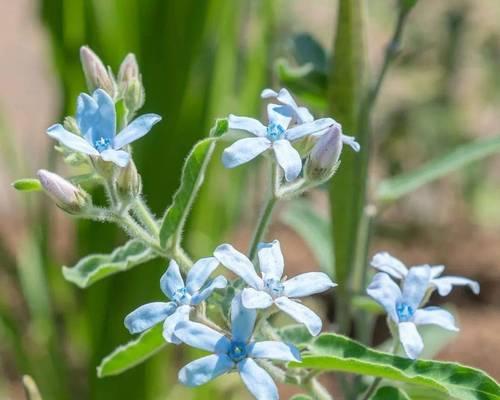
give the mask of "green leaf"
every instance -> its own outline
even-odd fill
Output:
[[[212,154],[214,150],[216,142],[216,138],[209,138],[201,141],[196,144],[187,158],[183,168],[180,187],[174,195],[172,203],[166,211],[162,223],[160,231],[160,242],[162,246],[166,246],[168,241],[173,235],[182,233],[184,226],[197,194],[204,180],[206,170]],[[218,123],[212,130],[213,136],[219,135],[223,128],[217,128],[223,123]]]
[[[97,369],[97,375],[101,378],[103,377],[117,375],[143,362],[155,354],[167,344],[162,335],[163,324],[159,324],[141,334],[138,338],[126,344],[119,347],[103,359]]]
[[[426,184],[457,170],[471,163],[500,152],[500,137],[496,137],[477,140],[467,144],[460,146],[449,153],[441,157],[431,161],[416,170],[392,177],[382,181],[378,189],[377,196],[380,201],[394,201]]]
[[[313,398],[307,395],[303,394],[300,394],[292,396],[289,400],[313,400]]]
[[[290,325],[283,328],[279,329],[277,333],[281,337],[283,341],[294,345],[298,347],[304,347],[313,340],[313,337],[303,325],[297,324],[293,324],[295,325]]]
[[[378,389],[375,394],[371,397],[371,400],[410,400],[410,399],[406,393],[402,390],[394,387],[386,386]]]
[[[307,201],[302,200],[292,202],[283,215],[282,218],[284,222],[296,231],[307,244],[312,251],[316,259],[319,263],[321,270],[333,278],[334,271],[333,268],[333,254],[331,248],[331,232],[330,225],[326,218],[319,215],[314,209],[312,204]]]
[[[85,288],[98,281],[113,274],[131,269],[131,268],[148,261],[156,257],[155,253],[140,241],[134,239],[129,241],[124,245],[115,249],[111,254],[100,254],[90,255],[83,258],[73,267],[63,267],[63,274],[66,280],[74,283],[81,288]]]
[[[324,334],[319,337],[309,346],[310,352],[304,355],[302,363],[293,363],[289,366],[322,370],[328,370],[374,376],[402,382],[416,384],[432,388],[444,393],[453,398],[461,400],[500,400],[500,388],[497,382],[482,371],[455,363],[424,360],[413,360],[374,350],[343,336],[332,334]]]
[[[13,182],[12,185],[16,190],[26,192],[37,191],[41,191],[42,189],[41,183],[38,179],[30,178],[26,178],[24,179],[20,179]]]
[[[362,310],[370,313],[374,315],[378,315],[383,313],[386,311],[382,307],[371,298],[365,295],[354,295],[351,300],[354,308],[358,310]]]

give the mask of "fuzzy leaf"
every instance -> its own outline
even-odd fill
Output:
[[[103,377],[117,375],[143,362],[147,359],[155,354],[167,344],[162,335],[163,324],[159,324],[144,332],[136,339],[115,349],[112,353],[105,357],[97,368],[97,375],[101,378]]]
[[[41,183],[38,179],[30,178],[26,178],[24,179],[20,179],[13,182],[12,185],[16,190],[21,191],[27,192],[36,191],[41,191],[42,189]]]
[[[157,257],[148,247],[138,240],[131,240],[124,245],[116,249],[110,254],[100,254],[90,255],[83,258],[73,267],[63,267],[63,274],[66,280],[74,283],[81,288],[85,288],[98,281],[113,274],[124,271]]]
[[[166,211],[162,221],[160,232],[160,244],[165,247],[168,241],[175,233],[180,234],[183,230],[187,219],[200,188],[204,180],[207,168],[215,147],[217,138],[223,135],[228,129],[228,123],[227,119],[218,119],[211,130],[208,138],[200,141],[195,145],[186,159],[183,167],[180,187],[174,195],[172,203]]]
[[[371,400],[410,400],[410,399],[406,393],[402,390],[394,387],[386,386],[378,389],[375,394],[371,397]]]
[[[294,324],[295,325],[290,325],[280,329],[277,332],[284,342],[292,344],[298,347],[303,347],[312,341],[313,338],[304,325]]]
[[[459,169],[471,163],[500,152],[500,136],[490,138],[477,140],[467,144],[460,146],[443,156],[431,161],[415,170],[389,178],[381,182],[377,192],[377,196],[379,200],[388,202],[396,200],[426,184],[431,182]]]
[[[407,383],[415,384],[434,389],[453,398],[461,400],[500,400],[500,385],[482,371],[455,363],[426,360],[413,360],[374,350],[343,336],[332,334],[323,334],[309,345],[310,352],[304,354],[302,363],[291,363],[290,366],[328,371],[335,371],[374,376]]]

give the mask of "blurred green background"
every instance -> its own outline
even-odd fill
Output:
[[[112,226],[70,220],[42,196],[17,194],[8,187],[9,182],[44,168],[68,173],[43,133],[48,125],[74,112],[76,97],[85,88],[77,51],[81,45],[88,44],[115,70],[128,51],[137,55],[146,91],[145,111],[161,114],[164,121],[134,147],[134,157],[143,178],[145,197],[155,213],[160,216],[178,185],[182,163],[191,146],[207,133],[215,118],[232,113],[259,116],[261,111],[260,91],[265,87],[280,88],[275,61],[281,58],[294,65],[302,64],[304,32],[309,33],[329,54],[336,27],[337,1],[219,0],[42,0],[38,2],[2,0],[0,9],[5,20],[0,41],[0,181],[3,185],[0,204],[0,399],[22,399],[21,374],[32,374],[46,399],[203,399],[223,395],[229,399],[243,398],[238,380],[225,380],[194,391],[176,385],[176,371],[191,355],[171,346],[144,364],[120,376],[98,380],[94,369],[105,355],[131,338],[123,326],[123,316],[140,304],[159,298],[158,279],[166,265],[157,261],[112,277],[84,291],[62,280],[61,268],[92,252],[107,252],[124,241],[124,235]],[[374,113],[370,188],[382,178],[407,171],[469,140],[498,134],[500,123],[500,5],[494,0],[444,0],[437,2],[421,0],[408,20],[402,51],[388,75]],[[481,280],[483,292],[477,300],[464,291],[454,294],[463,334],[441,351],[439,358],[461,361],[479,367],[500,378],[500,368],[495,358],[500,346],[495,334],[500,328],[500,251],[499,160],[496,156],[425,187],[383,211],[375,230],[374,250],[387,249],[410,264],[427,262],[448,264],[449,271]],[[263,179],[242,169],[227,172],[214,161],[190,222],[188,247],[194,256],[205,256],[218,244],[227,239],[245,249],[258,207]],[[379,67],[396,15],[396,1],[387,0],[366,1],[364,42],[367,80]],[[299,270],[318,263],[297,235],[277,218],[271,233],[282,241],[290,270]],[[320,67],[311,87],[299,88],[303,101],[320,114],[328,108],[324,74]],[[320,215],[329,216],[325,192],[318,191],[309,197]],[[317,303],[326,318],[332,318],[332,307],[327,297]],[[334,189],[339,192],[349,189],[350,181],[344,178]]]

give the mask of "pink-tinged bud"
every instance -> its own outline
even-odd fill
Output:
[[[120,93],[123,98],[125,105],[130,112],[133,113],[142,107],[145,100],[144,89],[142,84],[142,80],[136,58],[134,54],[130,53],[125,58],[120,67],[118,78],[118,82]]]
[[[80,188],[58,175],[46,170],[38,170],[37,176],[44,190],[54,201],[58,207],[71,214],[76,214],[82,211],[87,206],[91,204],[90,195]]]
[[[305,172],[307,178],[313,181],[320,181],[328,179],[332,176],[338,166],[339,160],[343,145],[341,127],[339,124],[335,124],[325,133],[320,137],[314,146],[307,160]]]
[[[80,49],[80,55],[82,66],[88,89],[90,93],[99,88],[105,90],[110,96],[114,98],[116,93],[114,79],[98,56],[87,46],[82,46]]]

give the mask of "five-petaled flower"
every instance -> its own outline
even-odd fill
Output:
[[[158,114],[145,114],[135,119],[116,136],[116,112],[114,103],[111,97],[102,89],[96,89],[92,97],[84,93],[78,96],[76,119],[82,137],[68,131],[60,124],[55,124],[48,128],[47,132],[49,136],[57,140],[70,149],[93,156],[100,157],[105,161],[110,161],[121,167],[127,166],[130,157],[129,153],[121,149],[132,142],[147,134],[155,123],[160,122],[161,118]]]
[[[261,98],[268,99],[274,98],[283,105],[289,107],[294,118],[294,123],[299,124],[308,123],[313,121],[314,117],[306,107],[298,106],[296,102],[286,88],[282,88],[279,92],[266,88],[261,92]],[[335,123],[341,134],[341,139],[342,143],[349,145],[354,151],[358,152],[360,149],[360,145],[353,136],[343,135],[341,124]]]
[[[277,388],[272,378],[254,359],[262,359],[275,360],[285,362],[301,360],[299,351],[294,346],[276,341],[252,341],[252,336],[256,319],[256,311],[242,307],[240,294],[233,298],[231,306],[231,319],[232,333],[230,338],[202,324],[189,321],[177,323],[175,334],[181,341],[193,347],[214,353],[214,354],[198,359],[188,364],[181,369],[178,374],[180,382],[190,387],[202,385],[221,375],[236,369],[248,389],[257,400],[275,400],[279,398]]]
[[[336,123],[332,118],[323,118],[296,124],[290,128],[292,121],[297,121],[294,109],[287,105],[269,104],[267,108],[268,120],[268,126],[263,125],[260,121],[253,118],[229,115],[229,128],[246,131],[256,136],[238,140],[230,146],[224,150],[222,158],[223,164],[228,168],[234,168],[253,159],[267,150],[272,149],[277,162],[283,170],[287,181],[293,181],[298,177],[302,169],[302,160],[298,151],[293,147],[292,143],[309,135],[321,135],[329,127]]]
[[[191,309],[209,297],[215,289],[221,289],[227,286],[226,277],[218,276],[207,284],[208,278],[220,263],[213,257],[199,259],[188,272],[185,285],[181,275],[178,264],[172,260],[169,267],[160,280],[160,287],[163,292],[171,301],[167,302],[156,302],[145,304],[126,316],[125,325],[131,333],[139,333],[164,320],[163,335],[166,341],[177,344],[181,343],[174,334],[175,325],[181,321],[188,320]]]
[[[445,268],[443,265],[430,266],[428,265],[417,266],[411,267],[410,270],[430,267],[431,273],[431,278],[429,283],[431,291],[432,290],[436,289],[440,296],[444,296],[448,295],[454,286],[468,286],[476,296],[480,291],[480,287],[479,283],[470,279],[458,276],[441,276]],[[386,252],[381,252],[374,255],[371,262],[371,265],[378,270],[388,274],[395,279],[404,280],[408,274],[409,270],[402,262],[388,253]]]
[[[399,339],[408,357],[415,360],[422,351],[424,346],[423,341],[417,330],[417,325],[435,324],[451,331],[458,331],[453,316],[447,311],[438,307],[428,307],[420,309],[431,280],[431,268],[423,265],[420,269],[413,268],[409,270],[402,285],[402,289],[394,282],[388,274],[382,272],[376,273],[366,292],[384,308],[392,321],[397,324]]]
[[[258,253],[259,264],[262,278],[258,276],[252,263],[247,257],[228,244],[221,245],[214,250],[214,255],[219,261],[224,266],[240,277],[250,286],[242,291],[242,299],[244,307],[252,309],[266,309],[274,304],[298,322],[304,324],[313,336],[319,335],[322,327],[322,321],[313,311],[296,300],[298,298],[320,293],[336,286],[326,274],[319,272],[309,272],[298,275],[288,280],[283,280],[284,262],[279,242],[276,240],[270,243],[260,243]]]

